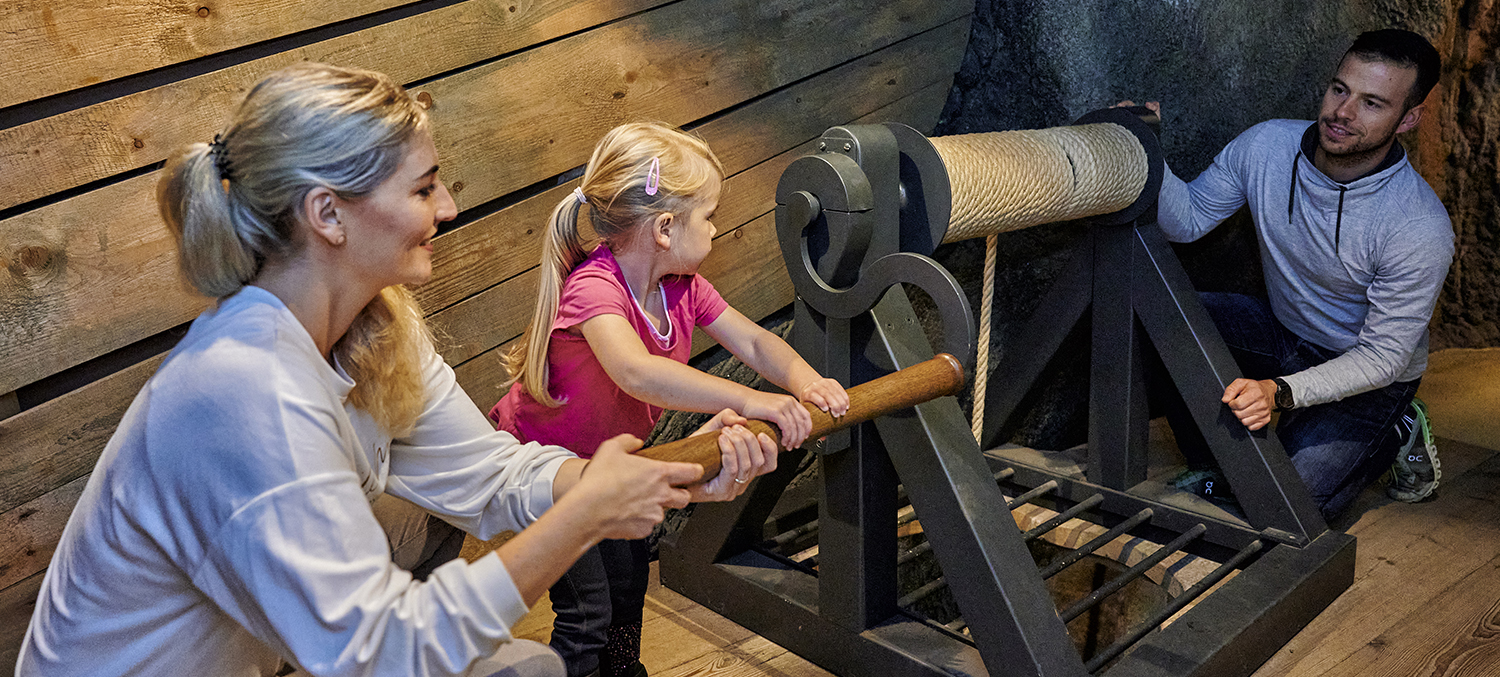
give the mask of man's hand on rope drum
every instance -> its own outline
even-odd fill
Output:
[[[1241,377],[1232,382],[1226,389],[1221,399],[1247,428],[1252,431],[1260,429],[1269,423],[1274,409],[1275,383],[1269,380],[1258,381]]]
[[[714,478],[707,482],[689,487],[693,501],[731,501],[747,490],[753,478],[775,470],[777,463],[777,444],[765,433],[755,434],[744,426],[749,420],[729,409],[724,409],[692,435],[699,435],[718,431],[718,444],[721,454],[721,470]]]
[[[1159,118],[1161,117],[1161,110],[1160,103],[1156,101],[1148,101],[1141,105],[1150,110]],[[1123,107],[1128,108],[1137,106],[1138,105],[1131,100],[1123,100],[1115,105],[1114,107]]]

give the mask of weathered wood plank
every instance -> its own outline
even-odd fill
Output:
[[[22,504],[33,501],[50,514],[33,517],[35,524],[56,523],[59,530],[33,537],[37,548],[51,552],[73,501],[48,501],[46,493],[88,472],[128,404],[163,358],[158,356],[0,424],[0,494],[0,512],[27,509]],[[721,253],[705,262],[705,274],[716,282],[734,306],[755,320],[786,305],[791,299],[791,288],[780,262],[779,249],[770,230],[740,233],[748,242],[735,242],[733,229],[722,234],[714,250]],[[811,140],[730,178],[735,188],[726,192],[721,212],[743,214],[735,220],[752,221],[774,207],[774,182],[788,162],[812,148]],[[499,358],[528,321],[524,314],[509,328],[505,342],[457,366],[458,380],[478,406],[486,410],[503,394],[499,386],[506,378]],[[928,131],[937,118],[951,82],[951,75],[853,120],[858,123],[901,121]],[[484,219],[438,238],[437,274],[433,282],[418,289],[420,294],[446,277],[479,264],[471,255],[442,253],[504,239],[506,229],[477,229]],[[492,299],[534,299],[535,277],[522,275],[488,296]],[[550,205],[557,195],[544,194],[496,214],[514,211],[506,220],[515,225],[533,215],[526,205]],[[744,118],[758,120],[767,110],[747,107],[718,120],[715,135],[736,136],[727,121]],[[504,263],[519,272],[535,265],[539,252],[533,236],[515,235],[533,248],[522,262],[511,260]],[[26,559],[12,575],[27,575],[26,566],[44,566],[48,556]],[[521,255],[504,247],[487,255],[490,259],[515,259]],[[725,160],[731,167],[751,161],[746,151]],[[694,354],[713,346],[705,337],[696,336]],[[73,411],[91,412],[89,419],[77,420],[66,413]],[[444,313],[434,313],[431,319],[442,333]],[[844,121],[835,116],[812,134]],[[529,314],[530,301],[514,306]],[[775,137],[765,137],[767,147],[776,147]],[[466,287],[472,290],[483,289],[476,280]],[[754,273],[744,281],[737,281],[738,274]],[[471,230],[482,235],[464,241]],[[889,61],[901,53],[880,55]],[[836,69],[829,77],[847,75]],[[566,193],[567,185],[553,192]],[[437,297],[456,295],[452,290]]]
[[[19,657],[19,651],[44,578],[43,573],[37,573],[19,583],[0,590],[0,664],[7,671],[12,670]]]
[[[700,268],[700,274],[711,282],[730,305],[748,317],[757,320],[790,304],[795,298],[794,288],[784,266],[776,231],[774,213],[767,213],[754,221],[716,240],[714,249]],[[698,354],[716,344],[700,332],[695,335],[693,354]]]
[[[134,397],[164,358],[164,353],[88,385],[64,397],[47,402],[0,422],[0,438],[5,444],[0,453],[0,512],[7,512],[88,473]]]
[[[80,197],[0,221],[0,262],[10,274],[0,276],[0,391],[11,390],[193,319],[210,302],[187,288],[178,274],[174,241],[157,214],[153,196],[156,173],[110,185]]]
[[[0,515],[0,542],[7,546],[0,550],[0,588],[8,587],[45,568],[49,563],[71,511],[81,495],[90,475],[86,474],[40,497]]]
[[[460,208],[528,186],[536,173],[553,176],[578,165],[603,133],[622,122],[652,118],[673,124],[685,124],[742,103],[783,86],[968,15],[970,5],[952,0],[899,0],[870,6],[860,13],[819,0],[784,0],[775,3],[686,0],[421,87],[432,98],[439,153],[445,159],[444,175],[466,187],[455,196]],[[518,166],[531,166],[532,172],[495,171]],[[967,30],[954,38],[962,43]]]
[[[156,174],[147,174],[0,222],[0,258],[13,273],[0,280],[0,359],[0,391],[8,391],[186,321],[205,307],[205,300],[186,290],[176,277],[174,244],[157,217],[152,194]],[[846,86],[850,102],[874,108],[954,70],[962,54],[968,19],[961,19],[835,70],[845,82],[826,74],[784,94],[774,94],[744,107],[745,115],[731,115],[703,127],[711,142],[726,140],[726,157],[753,164],[732,139],[749,137],[786,148],[822,131]],[[454,265],[461,280],[477,275],[489,281],[517,273],[491,270],[509,259],[492,255],[497,242],[482,239],[478,233],[504,224],[497,222],[487,225],[471,224],[458,232],[476,229],[468,242],[484,241],[483,249],[455,248],[465,263],[479,262],[477,267]],[[762,123],[772,135],[734,133],[728,118],[763,120],[756,115],[775,115],[786,124]],[[508,175],[538,178],[522,157],[505,165]],[[441,277],[422,298],[430,304],[454,281]],[[582,133],[570,132],[575,144],[585,144]],[[458,300],[450,295],[434,304],[439,307]],[[478,191],[471,185],[460,193],[472,196]],[[481,119],[487,112],[477,108],[472,115]],[[593,144],[598,135],[590,134],[585,142]],[[583,161],[585,148],[573,162]],[[460,164],[478,172],[474,164]],[[541,223],[527,216],[527,224]]]
[[[766,664],[788,654],[787,650],[760,636],[752,636],[744,640],[701,655],[687,662],[659,672],[652,671],[664,677],[740,677],[766,673]],[[816,673],[790,673],[799,675]]]
[[[1500,674],[1500,556],[1476,568],[1468,575],[1396,622],[1393,627],[1369,641],[1326,673],[1330,677],[1350,677],[1412,675],[1436,677],[1457,677]]]
[[[524,48],[662,4],[668,0],[549,0],[521,3],[510,0],[472,0],[363,30],[0,131],[0,161],[12,170],[0,175],[0,210],[63,190],[163,160],[172,150],[186,143],[209,140],[252,85],[270,72],[298,61],[318,61],[382,71],[400,82],[414,82]],[[316,8],[330,3],[296,3]]]
[[[651,674],[665,674],[673,669],[690,663],[702,656],[752,639],[756,636],[747,629],[699,605],[689,604],[683,610],[643,620],[641,641],[641,659]]]
[[[469,361],[454,367],[457,381],[477,407],[486,413],[507,392],[503,386],[507,378],[502,359],[520,337],[517,337],[479,355]]]
[[[79,2],[67,3],[23,0],[0,11],[0,34],[5,35],[7,56],[0,67],[0,80],[8,84],[0,93],[0,108],[333,23],[405,4],[409,0],[344,0],[334,3],[310,3],[293,0],[222,0],[212,3],[135,0],[106,3]]]
[[[434,330],[442,339],[439,343],[439,351],[450,365],[461,363],[516,337],[525,329],[534,308],[539,278],[539,268],[534,267],[523,273],[429,317]]]

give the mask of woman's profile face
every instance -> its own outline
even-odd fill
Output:
[[[437,234],[437,224],[456,217],[456,206],[445,186],[437,177],[438,169],[435,147],[431,135],[423,131],[410,142],[405,156],[397,170],[369,194],[343,203],[338,212],[347,237],[346,247],[357,274],[378,288],[398,284],[415,284],[425,282],[432,274],[432,238]]]

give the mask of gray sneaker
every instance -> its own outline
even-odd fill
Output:
[[[1387,489],[1387,495],[1394,500],[1411,503],[1418,502],[1432,495],[1438,487],[1442,473],[1424,402],[1414,397],[1408,411],[1396,424],[1397,431],[1405,437],[1391,470],[1391,482]]]

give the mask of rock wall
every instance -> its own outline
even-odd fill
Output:
[[[1190,0],[978,0],[968,50],[936,133],[940,135],[1057,126],[1124,99],[1163,103],[1162,141],[1168,163],[1178,175],[1191,180],[1230,139],[1255,123],[1272,118],[1313,119],[1325,84],[1351,40],[1361,31],[1387,27],[1404,27],[1427,36],[1444,56],[1444,71],[1419,130],[1402,138],[1418,168],[1450,209],[1459,249],[1433,321],[1433,348],[1500,346],[1500,220],[1496,204],[1497,129],[1500,125],[1499,8],[1494,0],[1231,0],[1213,3]],[[1002,235],[992,354],[1002,354],[1065,259],[1077,226],[1048,227]],[[1261,287],[1257,247],[1244,211],[1202,240],[1177,249],[1199,289],[1254,291]],[[1020,442],[1056,448],[1082,441],[1078,418],[1086,393],[1087,372],[1074,362],[1052,370],[1050,391],[1015,435]],[[937,255],[969,288],[977,310],[982,241],[976,240],[945,247]]]

